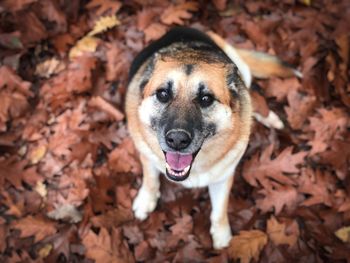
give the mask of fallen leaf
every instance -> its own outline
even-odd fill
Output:
[[[89,102],[89,106],[93,107],[98,108],[103,111],[107,113],[112,116],[115,120],[116,121],[120,121],[124,118],[124,114],[122,113],[108,102],[103,99],[103,98],[99,96],[97,97],[92,97]]]
[[[51,58],[51,59],[46,60],[36,66],[35,74],[39,76],[44,78],[48,78],[51,76],[60,72],[66,68],[65,64],[61,61],[55,58]]]
[[[152,23],[144,30],[145,36],[145,41],[148,42],[152,40],[155,40],[159,38],[166,33],[166,27],[163,25],[159,23]]]
[[[270,184],[270,180],[274,180],[282,184],[289,185],[293,185],[296,183],[292,178],[282,173],[287,173],[291,174],[300,172],[296,165],[303,163],[304,158],[307,154],[307,152],[300,152],[293,155],[291,146],[283,150],[276,158],[271,160],[271,156],[273,151],[274,145],[270,145],[264,150],[260,156],[256,155],[250,160],[244,164],[243,175],[244,179],[250,184],[255,187],[257,187],[259,183],[265,188],[271,188]]]
[[[334,233],[342,242],[346,243],[349,243],[350,241],[350,226],[345,226],[341,228],[334,232],[336,233]]]
[[[70,50],[69,54],[69,58],[72,59],[82,56],[86,53],[91,53],[95,52],[98,45],[100,41],[98,38],[90,36],[86,36],[77,42],[74,47]]]
[[[39,146],[32,151],[30,153],[29,159],[31,162],[31,164],[37,164],[45,155],[47,151],[47,146],[43,144]]]
[[[109,0],[94,0],[92,1],[91,1],[85,6],[89,9],[95,9],[96,11],[97,16],[107,15],[108,14],[115,15],[122,6],[123,5],[119,2],[121,1]]]
[[[197,11],[199,6],[197,2],[186,2],[181,4],[175,5],[170,5],[169,7],[165,9],[160,18],[161,21],[165,24],[170,25],[174,24],[183,25],[185,19],[189,19],[193,16],[192,15],[189,11],[193,12]]]
[[[23,238],[34,236],[34,241],[35,243],[40,241],[47,237],[56,233],[57,231],[55,224],[53,222],[40,217],[34,217],[30,215],[13,222],[11,226],[11,228],[19,229],[21,232],[20,237]]]
[[[230,258],[236,260],[240,259],[240,263],[249,263],[253,259],[257,262],[260,254],[264,247],[267,243],[268,239],[267,235],[263,232],[259,230],[251,230],[249,231],[239,231],[239,235],[233,236],[228,248],[228,253]]]
[[[93,30],[88,33],[88,36],[92,36],[91,37],[97,34],[101,33],[110,29],[120,24],[120,22],[115,15],[113,16],[103,16],[98,19],[95,23]]]
[[[291,246],[289,247],[293,247],[296,243],[298,239],[298,235],[292,234],[288,235],[286,232],[287,227],[285,223],[279,223],[275,217],[271,215],[271,217],[267,222],[267,229],[266,231],[269,237],[274,243],[276,245],[281,245],[285,244]]]
[[[47,216],[52,219],[66,221],[64,222],[76,223],[80,222],[82,219],[82,214],[74,205],[70,204],[64,204],[47,213]]]
[[[268,189],[263,189],[258,192],[266,197],[262,199],[258,199],[256,202],[257,207],[262,210],[263,213],[267,213],[269,211],[273,211],[274,209],[274,214],[277,215],[281,212],[284,207],[291,211],[295,210],[300,199],[297,191],[294,187],[286,186],[279,186],[274,188]]]

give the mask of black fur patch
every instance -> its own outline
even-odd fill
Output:
[[[185,71],[186,75],[190,75],[193,71],[194,69],[194,65],[192,64],[188,64],[186,65],[185,66]]]
[[[129,73],[129,82],[145,61],[161,49],[166,47],[174,43],[189,43],[188,47],[195,50],[208,51],[212,51],[228,61],[231,61],[227,56],[216,44],[216,43],[205,34],[195,29],[183,27],[175,27],[158,40],[152,43],[140,52],[136,57],[132,63]]]

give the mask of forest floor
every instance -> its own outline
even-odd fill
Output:
[[[2,0],[0,4],[0,262],[210,262],[306,262],[350,262],[350,110],[349,57],[350,1],[289,0],[275,1],[172,1],[56,0]],[[134,219],[130,205],[141,183],[141,165],[125,126],[124,103],[128,70],[132,60],[143,47],[175,25],[185,25],[204,30],[211,29],[237,47],[257,50],[276,55],[303,73],[303,78],[274,78],[255,80],[252,88],[258,99],[256,110],[264,115],[270,107],[283,120],[285,128],[278,130],[265,127],[258,122],[254,123],[250,144],[237,170],[229,204],[229,218],[234,237],[226,250],[213,250],[209,230],[210,201],[206,189],[186,189],[162,178],[161,197],[155,211],[143,222]]]

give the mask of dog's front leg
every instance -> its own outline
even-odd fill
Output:
[[[214,184],[209,185],[209,192],[211,201],[212,209],[210,218],[211,222],[211,226],[210,231],[213,241],[213,245],[215,249],[220,249],[228,246],[232,236],[231,233],[231,229],[229,223],[227,210],[228,206],[229,196],[230,191],[233,181],[233,176],[230,176],[229,178],[221,182]]]
[[[159,188],[160,183],[159,182],[159,173],[155,166],[147,158],[141,155],[141,161],[143,169],[143,180],[142,185],[133,203],[133,208],[134,214],[137,219],[143,220],[147,218],[148,214],[154,210],[156,206],[158,199],[160,195]]]

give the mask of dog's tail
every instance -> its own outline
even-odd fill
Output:
[[[207,32],[210,37],[230,58],[237,66],[245,84],[248,88],[251,86],[252,78],[253,76],[258,78],[281,77],[292,77],[294,76],[302,78],[302,73],[281,60],[278,57],[270,55],[266,53],[243,49],[235,48],[218,35],[211,31]],[[273,111],[269,110],[267,116],[266,114],[262,114],[257,111],[254,112],[254,117],[261,123],[266,126],[278,129],[282,129],[284,125],[281,119]],[[253,105],[255,104],[253,97]]]
[[[302,73],[286,63],[277,57],[266,53],[251,50],[241,49],[235,48],[238,54],[246,64],[247,64],[251,71],[253,76],[259,78],[280,77],[284,78],[296,76],[297,77],[302,78]]]
[[[259,78],[280,77],[289,77],[296,76],[302,79],[302,73],[281,60],[278,57],[270,55],[266,53],[243,49],[239,49],[234,47],[225,41],[223,38],[211,31],[207,32],[207,33],[212,39],[231,59],[237,66],[247,87],[251,87],[252,76]]]

